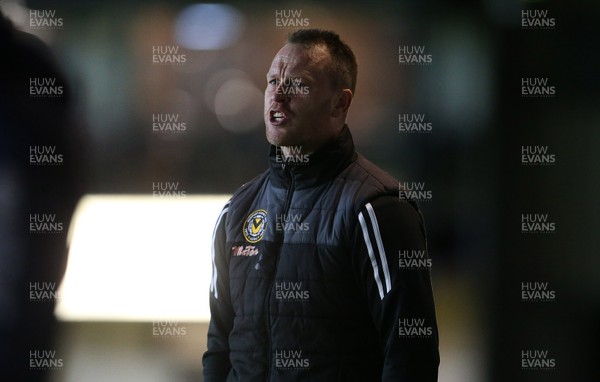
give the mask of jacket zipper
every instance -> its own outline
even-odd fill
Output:
[[[267,292],[266,306],[267,326],[268,353],[267,372],[267,377],[266,382],[270,381],[272,357],[271,325],[270,302],[272,291],[277,273],[280,256],[284,238],[284,231],[280,233],[276,231],[278,246],[277,256],[276,256],[273,276],[270,287]],[[282,168],[288,175],[290,180],[286,195],[286,198],[284,203],[283,214],[287,216],[295,186],[293,172],[293,167],[286,168],[285,164],[282,164]]]

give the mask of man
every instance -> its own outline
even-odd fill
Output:
[[[352,50],[333,32],[311,29],[294,32],[275,57],[268,72],[264,114],[267,140],[272,144],[269,170],[236,191],[219,216],[214,233],[213,268],[210,301],[212,315],[208,335],[208,349],[203,358],[205,381],[436,381],[439,361],[437,328],[428,268],[408,269],[399,266],[399,251],[426,251],[426,241],[422,218],[416,206],[399,197],[398,182],[355,152],[351,135],[345,121],[355,90],[357,67]]]

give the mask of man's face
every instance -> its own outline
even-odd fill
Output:
[[[332,113],[335,103],[336,93],[333,88],[331,79],[328,75],[327,66],[330,58],[327,50],[318,48],[311,50],[304,47],[300,44],[292,44],[288,43],[277,53],[267,74],[267,86],[265,92],[264,117],[266,126],[266,138],[272,144],[278,146],[302,146],[303,153],[311,153],[334,137],[340,131],[339,120],[333,118]]]

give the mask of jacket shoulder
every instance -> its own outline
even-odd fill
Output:
[[[371,162],[361,155],[359,154],[354,164],[357,168],[355,171],[363,174],[364,182],[371,191],[363,198],[359,204],[359,208],[381,196],[395,196],[396,202],[401,204],[406,203],[411,206],[420,214],[419,206],[417,202],[408,198],[400,198],[400,192],[402,188],[397,179]]]
[[[355,167],[355,172],[364,176],[364,182],[371,184],[376,187],[384,189],[392,189],[392,191],[397,192],[399,183],[394,177],[371,162],[359,153],[353,164]]]
[[[400,189],[398,180],[391,175],[368,160],[362,155],[358,154],[356,158],[347,169],[344,175],[346,186],[346,191],[350,193],[346,199],[353,202],[349,207],[352,212],[357,213],[367,204],[381,197],[388,196],[394,196],[398,204],[407,203],[412,206],[415,210],[419,211],[417,203],[411,200],[400,199],[399,194]]]
[[[359,153],[356,158],[346,169],[340,176],[344,181],[347,190],[353,192],[355,201],[361,202],[360,199],[369,199],[383,195],[397,195],[398,191],[398,181],[392,176],[368,160]]]
[[[268,179],[268,170],[267,170],[239,187],[233,194],[229,202],[229,221],[234,221],[244,218],[239,214],[245,213],[250,208],[255,198],[265,186],[266,182]]]
[[[235,190],[231,198],[231,202],[237,201],[242,198],[249,193],[253,195],[252,191],[263,186],[264,182],[268,177],[269,170],[267,170],[262,173],[247,182],[243,183],[239,188]]]

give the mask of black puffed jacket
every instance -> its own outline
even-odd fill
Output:
[[[221,212],[215,228],[213,251],[213,274],[210,289],[211,318],[208,334],[208,349],[203,357],[204,381],[220,381],[362,381],[436,381],[439,363],[438,336],[430,279],[431,260],[427,258],[425,232],[422,217],[415,204],[402,198],[396,180],[356,153],[350,132],[345,125],[341,135],[311,156],[299,155],[283,158],[275,147],[271,149],[269,169],[237,190]]]

